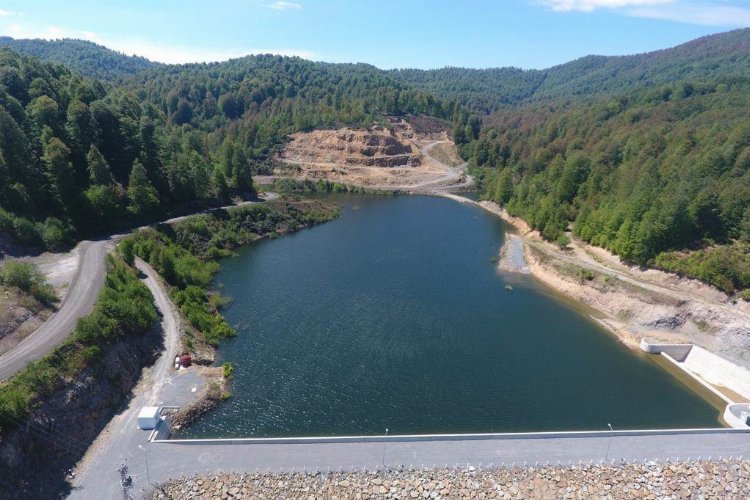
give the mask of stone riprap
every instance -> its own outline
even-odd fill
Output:
[[[287,474],[226,474],[196,477],[171,481],[153,493],[152,498],[217,499],[278,498],[293,499],[357,499],[380,498],[405,499],[466,498],[606,498],[619,499],[642,498],[652,499],[681,498],[750,498],[750,461],[723,461],[719,462],[695,462],[632,464],[572,467],[537,467],[506,469],[428,469],[371,473]]]

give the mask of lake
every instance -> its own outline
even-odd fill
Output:
[[[720,427],[718,410],[645,355],[632,352],[580,311],[551,293],[529,276],[500,274],[494,262],[509,226],[480,208],[437,197],[417,196],[382,197],[343,195],[330,197],[343,205],[340,219],[242,249],[237,257],[224,260],[216,284],[234,301],[223,311],[229,323],[238,328],[238,337],[221,345],[220,360],[235,364],[232,398],[179,435],[183,437],[226,437],[383,434],[387,427],[390,434],[463,433],[568,430],[605,430],[609,422],[617,429],[692,427]]]

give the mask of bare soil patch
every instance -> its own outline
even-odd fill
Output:
[[[403,118],[392,118],[388,127],[374,126],[367,129],[344,128],[333,130],[318,130],[290,135],[290,141],[277,157],[278,165],[274,173],[278,177],[289,177],[301,180],[323,180],[336,183],[373,189],[413,191],[445,188],[464,181],[463,163],[457,154],[444,123],[422,117],[409,117],[408,121]]]
[[[17,345],[27,336],[39,328],[52,313],[52,309],[46,306],[33,297],[11,287],[0,286],[0,355],[8,351]]]

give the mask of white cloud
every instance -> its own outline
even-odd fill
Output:
[[[0,18],[15,16],[21,16],[24,14],[21,12],[11,11],[3,9],[0,9]]]
[[[286,10],[297,10],[302,9],[302,5],[300,3],[283,1],[284,0],[278,0],[266,6],[268,8],[281,11]]]
[[[732,0],[537,0],[536,2],[555,12],[590,12],[600,9],[610,9],[628,16],[664,20],[692,24],[725,27],[741,27],[750,26],[750,8],[733,5]]]
[[[688,4],[680,6],[652,8],[639,8],[631,10],[627,13],[631,16],[674,21],[691,24],[724,27],[750,27],[750,9],[726,5],[714,5]]]
[[[50,39],[73,38],[87,40],[126,54],[142,56],[154,61],[178,64],[194,62],[208,62],[221,61],[253,54],[274,54],[286,56],[296,56],[307,59],[313,59],[316,55],[311,51],[282,48],[266,48],[228,49],[218,50],[206,48],[167,44],[136,37],[113,39],[102,37],[95,32],[87,31],[71,30],[54,26],[39,29],[19,24],[12,24],[0,29],[0,34],[10,36],[14,38],[33,38]]]
[[[541,0],[541,4],[554,11],[564,12],[573,11],[590,12],[600,8],[617,9],[628,7],[638,7],[655,5],[671,3],[674,0]]]

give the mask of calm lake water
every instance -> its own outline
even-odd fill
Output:
[[[234,301],[224,312],[229,322],[238,327],[238,338],[222,345],[220,356],[236,365],[231,400],[182,433],[182,437],[382,434],[387,427],[391,434],[606,429],[609,422],[616,428],[719,427],[718,410],[645,356],[631,352],[584,315],[549,294],[530,277],[500,275],[493,261],[503,241],[506,225],[480,209],[440,198],[404,196],[391,198],[341,196],[342,214],[338,220],[273,240],[263,241],[241,251],[239,257],[225,260],[216,281]]]

